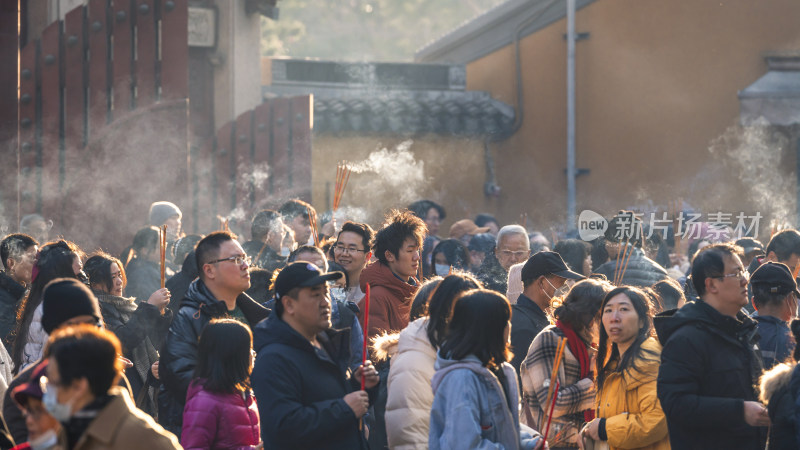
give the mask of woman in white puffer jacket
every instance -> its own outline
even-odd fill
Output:
[[[428,441],[430,413],[434,398],[431,386],[431,380],[435,372],[434,366],[437,351],[445,335],[447,323],[454,299],[465,291],[482,287],[480,283],[470,274],[460,272],[451,274],[443,279],[433,293],[428,304],[428,315],[413,321],[400,334],[396,352],[392,358],[388,378],[388,397],[385,415],[386,430],[390,449],[428,449]]]

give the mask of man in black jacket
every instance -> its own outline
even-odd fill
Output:
[[[0,273],[0,337],[4,344],[10,344],[7,340],[16,323],[16,312],[26,291],[26,286],[32,282],[32,271],[38,249],[38,243],[31,237],[24,234],[9,234],[0,243],[0,258],[2,262],[4,271]]]
[[[254,333],[254,347],[258,353],[251,378],[259,408],[262,436],[265,448],[276,449],[304,448],[351,449],[364,449],[368,446],[359,424],[376,394],[379,376],[369,361],[354,372],[350,369],[349,329],[331,330],[331,304],[328,294],[327,282],[344,276],[341,272],[324,273],[315,265],[305,262],[295,262],[283,269],[276,278],[274,288],[276,293],[275,314],[257,326]],[[365,376],[365,390],[359,390],[362,372]]]
[[[762,370],[756,323],[742,312],[741,308],[747,303],[747,285],[749,276],[740,259],[739,248],[728,244],[715,244],[705,248],[695,256],[692,265],[692,278],[700,300],[686,304],[681,310],[671,310],[656,316],[654,324],[663,347],[661,364],[657,382],[657,393],[667,419],[670,441],[673,448],[688,449],[730,448],[743,449],[762,449],[764,445],[769,418],[765,407],[757,401],[758,396],[755,388]]]
[[[649,287],[662,280],[669,278],[666,270],[656,262],[646,256],[641,247],[644,238],[643,233],[642,221],[631,211],[621,211],[609,221],[609,225],[605,232],[605,248],[611,260],[599,266],[595,272],[606,276],[608,280],[617,281],[621,284],[643,287]],[[622,280],[615,280],[616,276]]]
[[[244,293],[251,284],[248,270],[250,259],[230,232],[214,232],[201,240],[194,250],[200,277],[192,283],[171,325],[161,355],[159,367],[160,378],[163,383],[159,397],[159,422],[166,428],[180,437],[185,396],[195,369],[198,339],[205,326],[214,318],[227,317],[239,320],[251,328],[269,315],[269,310],[258,304]]]
[[[521,277],[524,289],[512,307],[511,330],[511,345],[514,356],[511,362],[519,375],[521,362],[525,359],[531,343],[538,333],[550,324],[550,319],[546,312],[553,298],[562,294],[568,287],[567,280],[581,280],[583,276],[570,270],[558,253],[549,251],[540,251],[529,258],[521,270]]]

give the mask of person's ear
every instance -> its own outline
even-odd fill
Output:
[[[776,262],[779,260],[775,252],[773,251],[771,251],[766,255],[765,260],[766,261],[771,261]]]
[[[14,267],[17,263],[13,257],[9,256],[6,261],[5,263],[9,273],[13,273],[14,271]]]
[[[295,305],[291,298],[285,295],[278,301],[281,301],[283,306],[283,314],[293,315],[293,313],[295,309],[294,307]]]
[[[214,264],[203,264],[202,269],[205,279],[214,279],[214,278],[216,271],[214,267]]]
[[[389,262],[393,263],[396,262],[396,257],[390,250],[386,250],[385,253],[385,259]]]
[[[715,278],[710,277],[708,277],[704,280],[705,282],[705,288],[706,292],[717,293],[718,290],[715,283],[714,284]]]

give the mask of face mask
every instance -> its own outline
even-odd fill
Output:
[[[281,247],[280,255],[284,257],[288,257],[290,255],[291,251],[292,250],[288,247]]]
[[[450,271],[450,265],[444,264],[435,264],[435,271],[437,275],[444,276],[448,275]]]
[[[47,450],[55,448],[58,442],[58,437],[56,433],[53,429],[49,429],[37,438],[29,440],[28,443],[32,450]]]
[[[330,296],[332,300],[337,301],[346,301],[347,294],[345,289],[341,287],[331,287],[329,290]]]
[[[71,401],[67,403],[59,403],[57,398],[55,386],[48,384],[46,391],[43,395],[42,402],[45,409],[58,421],[64,423],[68,422],[71,416]]]

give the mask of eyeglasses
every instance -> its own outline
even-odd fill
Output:
[[[213,264],[226,261],[232,261],[238,266],[245,264],[248,266],[250,266],[252,262],[252,257],[245,255],[235,255],[230,257],[211,261],[210,261],[205,264]]]
[[[346,247],[342,245],[338,244],[334,246],[334,252],[346,254],[358,253],[359,252],[366,253],[367,251],[368,250],[364,250],[358,249],[354,247]]]
[[[739,268],[736,272],[714,277],[712,278],[718,278],[722,279],[727,278],[737,278],[741,279],[748,280],[750,276],[749,272],[745,269],[743,268]]]
[[[501,255],[507,258],[513,257],[518,259],[521,258],[525,258],[529,256],[530,255],[530,251],[519,251],[501,250]]]

